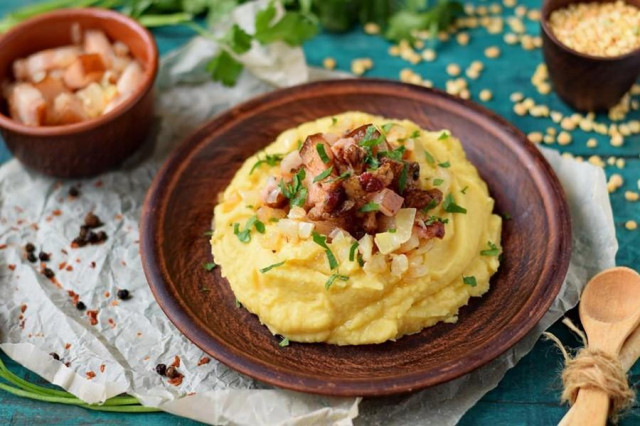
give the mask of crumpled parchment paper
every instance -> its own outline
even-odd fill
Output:
[[[28,171],[14,159],[0,168],[0,346],[9,356],[46,379],[61,386],[87,402],[95,404],[125,391],[136,396],[145,404],[210,424],[267,425],[380,424],[452,425],[487,392],[496,386],[508,369],[529,352],[543,331],[577,303],[582,286],[597,272],[614,265],[617,244],[604,173],[598,168],[561,157],[554,151],[542,150],[558,175],[568,196],[573,223],[573,251],[569,272],[558,299],[534,330],[513,348],[488,365],[454,381],[406,396],[368,400],[320,397],[272,388],[231,370],[215,360],[201,364],[205,354],[175,329],[154,301],[143,274],[138,250],[138,222],[142,201],[154,175],[169,150],[206,119],[242,101],[273,88],[341,75],[307,68],[301,50],[284,45],[266,48],[255,46],[241,58],[248,68],[233,89],[210,82],[205,70],[206,60],[217,48],[216,43],[199,38],[163,59],[158,81],[157,123],[146,147],[119,170],[90,180],[63,182]],[[69,244],[77,234],[85,214],[91,210],[101,218],[109,238],[103,245],[72,249]],[[48,265],[56,274],[54,282],[40,273],[41,265],[27,262],[23,248],[29,241],[53,256]],[[180,370],[185,376],[181,386],[170,385],[153,370],[159,362],[170,364],[177,354],[181,360]],[[92,326],[86,313],[75,309],[68,291],[74,292],[89,310],[98,310],[98,323]],[[237,22],[252,22],[249,18],[264,1],[244,5],[232,15]],[[124,287],[132,293],[132,299],[119,302],[115,292]],[[79,188],[81,195],[73,200],[67,196],[71,185]],[[55,361],[48,353],[56,352],[63,361]]]

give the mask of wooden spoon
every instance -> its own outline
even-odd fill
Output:
[[[640,352],[638,343],[640,334],[637,330],[640,320],[640,275],[629,268],[617,267],[601,272],[590,280],[582,295],[579,311],[582,324],[587,335],[590,349],[597,349],[617,357],[624,361],[623,368],[628,369],[637,359]],[[580,389],[575,404],[559,424],[563,426],[569,425],[573,426],[606,425],[610,402],[608,395],[600,390],[589,388]],[[622,345],[626,345],[627,353],[621,355]]]

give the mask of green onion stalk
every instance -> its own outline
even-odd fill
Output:
[[[102,404],[89,404],[76,397],[70,393],[63,390],[44,387],[29,382],[21,378],[10,371],[0,359],[0,376],[5,382],[0,382],[0,389],[17,396],[45,402],[71,405],[92,410],[110,412],[133,413],[144,413],[161,411],[155,408],[142,406],[137,398],[127,395],[121,395],[108,399]]]

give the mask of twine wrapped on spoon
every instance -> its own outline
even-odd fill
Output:
[[[609,417],[614,422],[618,419],[619,415],[632,406],[635,400],[635,393],[628,383],[626,371],[619,358],[598,350],[589,349],[586,335],[571,322],[568,318],[564,318],[562,322],[572,331],[580,337],[584,346],[577,352],[576,356],[572,357],[559,339],[551,333],[547,332],[543,333],[545,337],[553,341],[561,351],[565,360],[565,367],[562,373],[563,389],[561,397],[562,402],[568,402],[572,406],[575,402],[580,388],[594,388],[602,391],[609,395],[611,402]]]

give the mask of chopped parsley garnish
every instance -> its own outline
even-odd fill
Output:
[[[443,201],[443,208],[446,212],[453,213],[461,213],[466,214],[467,210],[463,207],[462,207],[455,203],[455,201],[452,194],[451,193],[447,195]]]
[[[355,259],[355,255],[357,250],[359,246],[359,242],[355,242],[351,245],[349,255],[349,261],[352,261],[352,263]]]
[[[276,263],[268,266],[259,270],[261,273],[265,273],[269,271],[274,268],[284,265],[286,261],[281,261],[283,262]]]
[[[414,139],[420,137],[420,132],[419,130],[415,130],[409,137],[410,139]]]
[[[336,280],[346,281],[350,278],[348,276],[342,275],[335,273],[329,277],[325,284],[325,288],[327,291]]]
[[[384,141],[384,137],[381,133],[377,138],[373,138],[373,134],[377,131],[376,126],[370,125],[366,130],[365,135],[361,141],[360,140],[360,145],[367,148],[370,148],[378,145]]]
[[[357,260],[360,267],[363,267],[365,263],[361,254],[359,252],[357,255]]]
[[[433,180],[433,184],[434,186],[438,186],[442,184],[444,181],[445,180],[440,178],[436,178],[434,179]]]
[[[202,235],[207,236],[212,236],[214,232],[213,230],[208,230],[210,231],[207,231]]]
[[[338,263],[334,255],[326,243],[326,237],[321,235],[316,232],[312,232],[313,241],[320,246],[325,249],[325,253],[327,257],[329,264],[331,270],[338,268]]]
[[[445,130],[441,132],[437,139],[438,140],[442,140],[447,139],[450,135],[451,134],[447,131]]]
[[[408,164],[404,162],[403,167],[403,168],[398,179],[398,184],[399,194],[401,195],[403,194],[406,187],[408,171]]]
[[[213,262],[203,263],[203,268],[207,271],[212,271],[217,266],[216,263]]]
[[[461,193],[466,195],[466,192],[468,188],[468,186],[466,186],[460,191]]]
[[[396,228],[390,228],[392,229],[388,229],[387,232],[392,233],[396,233],[397,229],[396,231]]]
[[[434,165],[435,164],[435,160],[433,156],[427,151],[424,151],[426,160],[430,165]]]
[[[289,346],[290,341],[289,340],[287,337],[283,337],[283,339],[278,343],[279,347],[285,347]]]
[[[236,297],[235,302],[236,308],[241,308],[242,306],[242,305],[238,299]]]
[[[432,198],[430,202],[421,210],[425,212],[426,212],[436,207],[438,203],[436,199],[434,198]]]
[[[250,235],[251,228],[255,226],[256,230],[261,233],[265,233],[265,227],[264,223],[258,220],[257,216],[252,216],[247,222],[243,230],[241,232],[239,223],[233,223],[233,229],[234,233],[242,243],[248,243],[251,239],[251,233]]]
[[[313,183],[317,183],[317,182],[321,181],[329,176],[333,170],[333,166],[330,166],[330,167],[321,173],[316,176],[313,180]]]
[[[391,151],[381,151],[378,153],[378,157],[387,157],[396,161],[401,161],[403,157],[404,152],[406,151],[406,147],[405,146],[401,146]]]
[[[338,121],[336,117],[332,117],[331,119],[332,121],[332,125],[335,125]]]
[[[443,168],[448,168],[450,167],[450,163],[449,161],[445,161],[447,162],[440,163],[437,165]]]
[[[435,222],[439,222],[445,224],[447,224],[449,220],[447,218],[443,218],[435,216],[431,216],[426,220],[424,222],[426,226],[429,226],[435,223]]]
[[[468,277],[463,276],[463,283],[472,287],[474,287],[478,284],[477,283],[475,276],[466,276]]]
[[[389,132],[393,127],[396,124],[392,123],[387,123],[381,126],[383,131],[386,133],[390,133]]]
[[[281,179],[279,186],[283,195],[290,200],[290,206],[296,206],[301,207],[305,204],[307,195],[307,189],[302,185],[302,181],[306,178],[305,168],[301,168],[294,176],[290,184],[285,184]]]
[[[489,241],[488,242],[489,249],[482,250],[480,253],[483,256],[498,256],[500,253],[500,249],[493,242]]]
[[[303,144],[303,142],[300,138],[297,142],[297,149],[299,152]]]
[[[317,144],[316,145],[316,149],[323,163],[325,163],[325,164],[330,162],[330,159],[326,152],[324,145],[320,143],[319,143]]]
[[[378,203],[370,202],[360,208],[359,211],[364,213],[369,212],[379,211],[380,207],[380,205]]]
[[[328,180],[327,179],[327,183],[332,183],[339,180],[343,180],[346,179],[351,176],[352,172],[350,171],[345,171],[345,172],[338,176],[338,177]]]
[[[259,167],[263,164],[266,164],[270,166],[275,166],[280,163],[283,158],[283,154],[266,154],[264,158],[261,159],[258,155],[258,160],[252,167],[249,174],[252,174],[255,169]]]
[[[280,219],[276,217],[272,217],[268,220],[271,222],[272,222],[276,223],[279,222]]]

